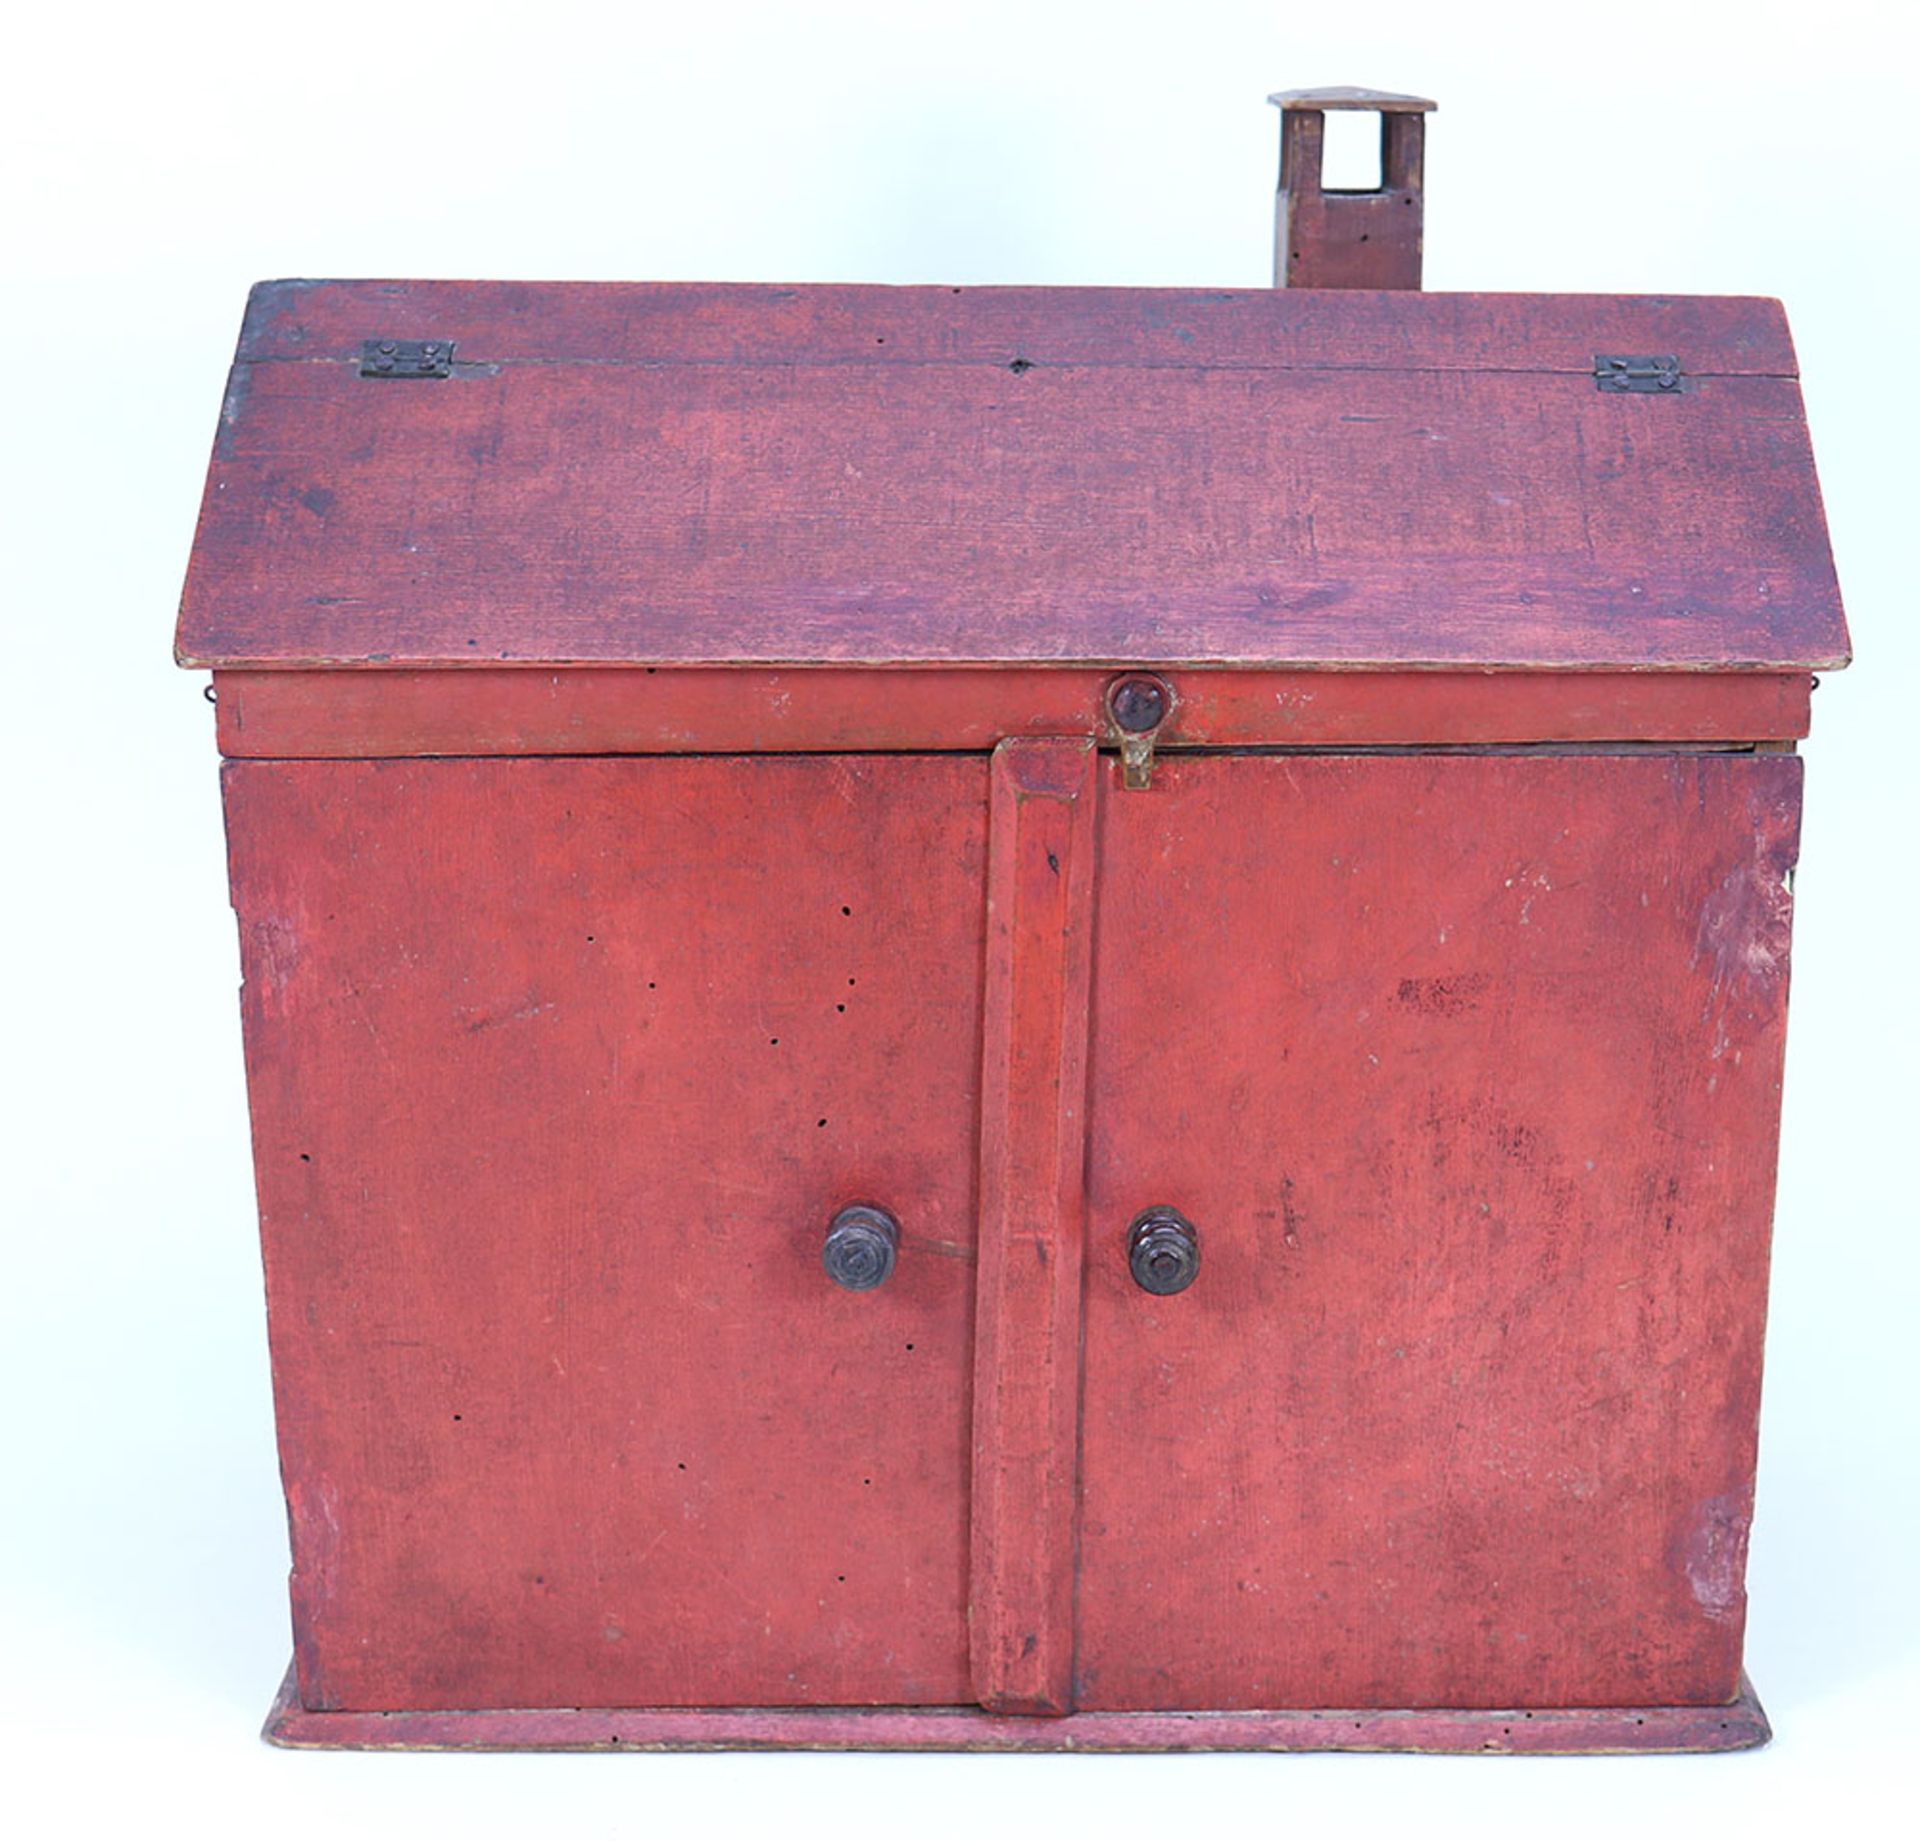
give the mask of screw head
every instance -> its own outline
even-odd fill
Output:
[[[1107,699],[1109,711],[1117,727],[1129,734],[1146,734],[1161,725],[1171,708],[1172,696],[1169,688],[1161,679],[1145,674],[1131,674],[1117,680],[1110,686]]]

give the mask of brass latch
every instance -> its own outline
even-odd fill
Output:
[[[1161,678],[1136,672],[1115,679],[1108,689],[1106,699],[1108,715],[1116,733],[1122,761],[1124,786],[1130,790],[1147,790],[1151,784],[1155,741],[1173,706],[1172,690]]]

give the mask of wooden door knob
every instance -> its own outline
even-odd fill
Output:
[[[1129,1231],[1129,1262],[1135,1282],[1150,1294],[1165,1296],[1181,1292],[1193,1283],[1199,1268],[1198,1230],[1181,1213],[1169,1207],[1154,1207],[1136,1218]]]
[[[886,1211],[873,1205],[857,1204],[840,1209],[830,1225],[823,1249],[823,1264],[828,1275],[838,1286],[855,1292],[873,1289],[884,1283],[894,1270],[898,1237],[897,1221]]]

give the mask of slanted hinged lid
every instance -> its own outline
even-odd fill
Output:
[[[227,667],[525,664],[994,664],[1711,671],[1834,667],[1848,650],[1785,320],[1771,300],[1281,291],[279,282],[255,289],[223,413],[178,629],[182,662]],[[1672,354],[1682,389],[1614,390],[1597,370],[1608,355]],[[400,382],[367,374],[368,349],[407,340],[449,359],[447,375]]]

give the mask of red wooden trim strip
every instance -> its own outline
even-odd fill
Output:
[[[450,755],[989,749],[1010,733],[1085,734],[1101,731],[1107,671],[1079,669],[613,668],[221,671],[215,675],[220,749],[233,758],[345,758]],[[1809,673],[1548,673],[1175,670],[1176,702],[1164,744],[1344,746],[1620,741],[1690,742],[1790,740],[1808,733]]]
[[[970,1624],[974,1691],[984,1706],[1001,1712],[1064,1713],[1071,1704],[1074,1542],[1077,1478],[1087,1019],[1090,981],[1096,755],[1091,741],[1014,739],[994,752],[990,811],[987,958],[976,1317]]]
[[[1297,1710],[1224,1713],[1079,1713],[1056,1718],[998,1715],[971,1708],[612,1709],[368,1712],[309,1712],[300,1706],[291,1670],[265,1724],[264,1737],[283,1747],[387,1750],[671,1751],[692,1750],[928,1750],[1016,1752],[1243,1751],[1385,1751],[1506,1754],[1710,1752],[1754,1748],[1770,1738],[1770,1726],[1749,1682],[1729,1706],[1512,1710]]]
[[[1779,301],[1748,297],[1317,292],[1313,291],[939,286],[284,280],[259,283],[249,299],[238,359],[357,360],[366,337],[454,338],[459,362],[1004,364],[1022,356],[1035,363],[1326,368],[1590,371],[1597,351],[1678,352],[1692,373],[1794,375],[1796,358]]]

